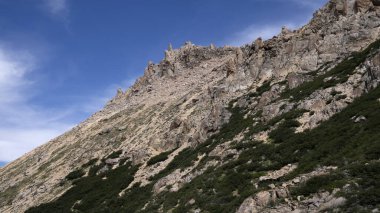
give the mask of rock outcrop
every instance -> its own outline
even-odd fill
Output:
[[[263,144],[271,144],[275,137],[272,132],[286,124],[297,133],[306,132],[315,128],[353,103],[355,99],[376,88],[380,78],[380,54],[378,50],[364,51],[368,46],[380,38],[380,2],[376,0],[332,0],[315,13],[312,20],[302,28],[295,30],[283,28],[280,34],[266,41],[260,38],[242,47],[203,47],[187,42],[177,50],[170,45],[163,60],[157,64],[149,62],[143,76],[127,91],[118,90],[116,96],[101,110],[73,129],[0,169],[0,212],[22,212],[34,206],[55,201],[69,190],[75,188],[66,178],[70,172],[83,169],[86,177],[90,175],[91,165],[85,165],[93,160],[94,165],[101,167],[97,174],[114,171],[128,161],[135,170],[131,183],[120,191],[119,197],[126,196],[136,187],[151,187],[152,197],[164,193],[178,193],[188,183],[196,182],[211,170],[230,166],[230,162],[239,160],[247,146],[255,147],[258,140]],[[252,190],[262,190],[249,195],[240,194],[238,188],[224,198],[232,202],[241,201],[235,210],[239,212],[255,212],[320,211],[344,205],[346,198],[333,196],[337,193],[321,194],[316,193],[304,200],[292,200],[289,187],[304,183],[312,177],[330,173],[335,167],[314,168],[312,172],[298,176],[264,190],[260,185],[270,181],[280,181],[297,170],[297,163],[289,165],[279,165],[263,156],[252,156],[257,162],[248,161],[243,171],[261,168],[271,168],[262,174],[258,171],[250,175]],[[141,198],[142,206],[140,210],[157,207],[160,212],[173,211],[165,206],[157,206],[154,199]],[[189,198],[184,205],[193,212],[201,212],[200,199]],[[300,112],[289,125],[286,117],[264,127],[265,123],[292,111]],[[355,115],[351,122],[360,125],[370,119],[362,115]],[[296,93],[290,93],[308,82],[317,83]],[[341,70],[344,74],[333,72],[340,63],[349,63]],[[364,59],[349,61],[358,52],[362,53]],[[180,205],[180,198],[170,200],[173,208]],[[230,110],[240,108],[243,119],[236,122],[238,112]],[[206,191],[208,186],[195,189],[201,193]],[[214,189],[207,192],[215,196],[220,192]],[[306,199],[315,199],[314,207],[309,206],[311,201]],[[224,173],[218,180],[230,177]],[[82,205],[79,199],[72,207]],[[229,129],[225,129],[228,122],[233,122]],[[185,156],[179,163],[177,156]],[[296,154],[306,150],[294,150]],[[226,135],[218,137],[224,130]],[[223,144],[215,144],[224,140]],[[271,210],[268,205],[275,206]],[[191,150],[200,152],[194,154]]]

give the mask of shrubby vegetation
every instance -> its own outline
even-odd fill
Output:
[[[98,158],[93,158],[95,159],[92,159],[83,165],[82,164],[82,168],[86,168],[95,164],[98,160]]]
[[[252,98],[254,97],[258,97],[260,96],[265,92],[269,91],[271,88],[271,81],[266,81],[261,85],[263,86],[258,87],[255,92],[250,93],[249,92],[248,97]]]
[[[71,208],[76,212],[112,212],[110,208],[115,206],[115,201],[118,197],[118,194],[132,182],[134,173],[137,171],[137,166],[132,166],[130,162],[129,164],[122,166],[100,175],[92,175],[76,180],[75,185],[55,201],[28,209],[26,212],[30,213],[34,212],[38,213],[65,212],[72,212]]]
[[[103,159],[113,159],[117,158],[122,154],[122,150],[117,150],[119,151],[115,151],[105,158]]]
[[[70,180],[78,179],[78,178],[82,177],[85,173],[82,169],[78,169],[76,170],[75,170],[71,172],[67,175],[65,179]]]
[[[155,164],[159,162],[161,162],[167,160],[169,155],[175,150],[169,150],[171,151],[163,152],[155,156],[150,159],[149,160],[147,163],[148,166]]]
[[[339,188],[343,187],[346,182],[345,179],[345,175],[341,173],[335,173],[331,174],[318,176],[313,177],[310,179],[305,183],[304,183],[300,186],[292,189],[291,192],[292,196],[296,197],[297,196],[301,195],[303,196],[307,196],[311,194],[316,193],[320,191],[327,191],[332,192],[334,188]]]
[[[366,49],[361,52],[357,53],[353,53],[352,56],[344,60],[335,67],[329,71],[315,78],[311,81],[306,82],[300,85],[299,87],[285,91],[281,96],[281,98],[290,98],[295,102],[307,97],[312,94],[316,90],[324,88],[328,88],[336,85],[337,84],[346,82],[355,69],[357,67],[364,62],[367,58],[374,50],[378,50],[380,46],[380,39],[370,45]]]
[[[300,125],[294,120],[306,111],[294,109],[265,123],[254,124],[252,117],[245,117],[246,110],[230,105],[229,109],[232,114],[229,122],[222,127],[220,131],[195,148],[188,148],[181,151],[165,169],[151,179],[151,183],[145,186],[136,184],[121,197],[117,195],[130,184],[138,167],[133,165],[129,162],[115,169],[102,174],[97,174],[98,170],[105,166],[103,161],[100,165],[92,165],[87,176],[78,178],[75,182],[73,187],[55,201],[29,209],[28,213],[36,212],[40,213],[49,212],[69,212],[71,208],[76,212],[157,212],[160,208],[164,212],[186,212],[194,208],[199,208],[206,212],[234,212],[245,199],[254,193],[268,188],[269,183],[277,183],[311,171],[320,166],[337,166],[338,170],[331,174],[313,178],[297,188],[291,189],[292,195],[302,195],[306,196],[321,190],[329,190],[354,182],[352,190],[341,192],[350,200],[344,208],[348,212],[357,212],[369,207],[379,206],[380,182],[379,178],[380,170],[380,104],[378,100],[380,96],[380,87],[356,100],[344,110],[312,130],[301,133],[294,133],[294,128]],[[234,142],[233,147],[242,152],[237,159],[226,162],[223,166],[208,168],[202,175],[198,176],[174,193],[165,191],[153,197],[152,189],[157,180],[169,174],[176,169],[182,169],[192,165],[199,155],[206,154],[199,166],[214,158],[208,156],[209,152],[219,144],[229,141],[247,129],[242,142]],[[319,88],[334,85],[347,79],[347,75],[351,73],[355,66],[359,65],[370,52],[372,47],[378,48],[380,42],[376,42],[368,49],[344,61],[335,68],[323,75],[318,77],[316,81],[306,83],[295,89],[284,92],[283,97],[293,96],[293,100],[300,100]],[[276,180],[261,182],[256,189],[252,185],[258,182],[258,178],[269,171],[279,169],[288,164],[298,163],[298,168],[286,176]],[[269,133],[273,143],[260,143],[251,139],[252,134],[269,129],[275,125],[279,125]],[[367,120],[357,123],[351,121],[352,116],[364,116]],[[333,77],[331,81],[325,84],[323,80],[329,76]],[[164,159],[164,155],[156,158],[153,162]],[[188,203],[193,199],[194,204]]]

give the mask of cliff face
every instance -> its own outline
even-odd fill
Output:
[[[373,130],[377,128],[378,90],[380,71],[379,37],[380,33],[380,2],[376,0],[332,0],[317,12],[309,23],[300,29],[292,31],[284,28],[278,36],[266,41],[259,39],[242,47],[202,47],[187,43],[179,49],[168,48],[162,61],[158,64],[149,63],[143,76],[126,92],[120,91],[104,108],[70,131],[0,169],[0,212],[53,212],[117,212],[124,211],[169,212],[257,212],[320,211],[332,208],[338,208],[366,210],[376,208],[378,199],[367,202],[354,198],[366,189],[359,180],[363,177],[354,172],[359,168],[348,168],[347,164],[367,164],[371,166],[369,174],[378,174],[380,153],[370,151],[379,147],[378,138]],[[371,182],[367,187],[371,189],[376,186]],[[363,145],[373,148],[368,150]]]

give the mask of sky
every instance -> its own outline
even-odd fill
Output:
[[[158,62],[164,57],[164,51],[170,43],[177,49],[188,40],[197,45],[207,46],[212,43],[218,46],[230,45],[237,46],[252,42],[258,37],[267,39],[279,33],[282,26],[295,29],[307,23],[315,10],[325,4],[327,0],[166,0],[0,0],[0,166],[16,159],[31,150],[70,129],[103,107],[116,93],[117,88],[127,89],[142,74],[149,60]]]

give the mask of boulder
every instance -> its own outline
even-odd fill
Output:
[[[345,204],[347,200],[346,199],[342,197],[337,197],[339,198],[334,198],[328,202],[326,203],[321,204],[320,209],[319,207],[319,211],[321,211],[321,212],[329,209],[333,209],[343,205]]]
[[[347,13],[347,1],[345,0],[336,0],[332,2],[335,2],[335,9],[337,13],[337,14],[342,15],[346,15]]]
[[[257,193],[256,197],[255,195],[255,200],[258,206],[264,207],[268,205],[269,204],[271,200],[271,196],[270,192],[266,191],[262,191],[262,192]]]
[[[114,165],[118,164],[119,160],[120,159],[115,158],[117,159],[108,159],[104,162],[108,165]]]
[[[359,123],[363,122],[367,120],[366,117],[362,116],[357,116],[359,117],[355,118],[354,123]]]
[[[280,198],[287,198],[289,196],[289,192],[287,188],[286,187],[282,187],[277,189],[276,190],[276,196]]]
[[[256,208],[257,205],[255,200],[251,197],[248,198],[244,200],[244,201],[239,208],[237,212],[238,213],[256,213],[259,211]]]
[[[357,0],[355,4],[355,11],[365,13],[363,12],[367,12],[371,7],[372,9],[373,5],[372,0]]]
[[[175,118],[171,124],[170,127],[170,131],[171,131],[178,128],[182,123],[182,122],[179,118]]]
[[[257,51],[263,47],[264,45],[263,39],[260,37],[256,39],[254,43],[255,50]]]

